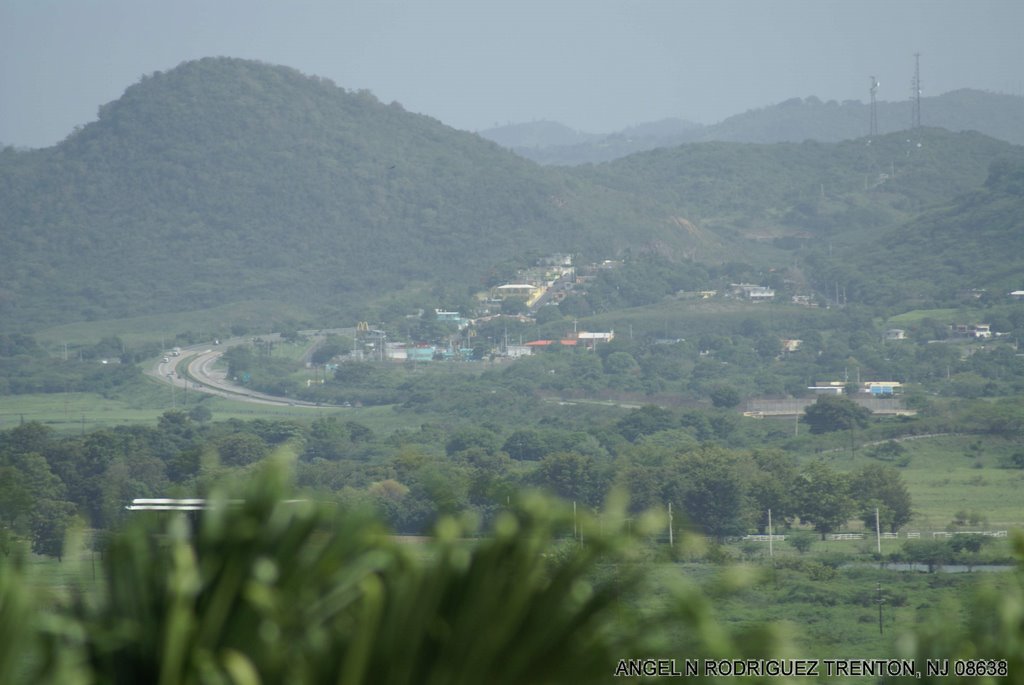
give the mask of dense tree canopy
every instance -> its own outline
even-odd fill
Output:
[[[824,540],[825,535],[836,530],[848,521],[854,513],[855,502],[850,490],[850,480],[848,475],[833,471],[820,461],[813,461],[805,468],[800,489],[800,520],[812,524],[815,530],[819,532]]]
[[[806,408],[803,420],[810,425],[811,433],[820,433],[866,427],[870,410],[858,405],[854,401],[842,396],[829,394],[819,396],[815,402]]]

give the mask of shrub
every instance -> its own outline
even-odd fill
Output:
[[[813,545],[816,536],[809,531],[795,531],[787,536],[787,540],[800,554],[804,554],[810,550]]]

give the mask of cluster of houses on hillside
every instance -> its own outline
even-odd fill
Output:
[[[465,346],[466,338],[455,336],[446,342],[424,343],[388,342],[383,331],[368,329],[360,336],[364,346],[346,356],[351,360],[381,360],[418,362],[437,361],[467,361],[481,358],[480,346]],[[615,335],[613,331],[596,332],[586,331],[575,331],[557,339],[538,339],[522,342],[499,341],[494,349],[485,350],[488,356],[508,358],[518,358],[557,346],[593,350],[598,344],[612,341]]]
[[[487,304],[499,307],[510,300],[523,301],[529,310],[534,311],[547,304],[556,304],[572,291],[578,291],[602,271],[616,268],[622,265],[622,261],[610,260],[578,267],[574,266],[571,255],[556,254],[541,260],[536,266],[519,272],[517,281],[494,286],[486,295]],[[751,302],[770,302],[776,299],[776,290],[766,285],[741,282],[729,284],[728,289],[721,292],[713,289],[682,293],[678,296],[702,299],[723,298],[742,299]],[[818,306],[812,295],[797,295],[790,297],[793,303],[808,306]]]
[[[363,344],[361,349],[357,349],[347,358],[409,361],[478,359],[481,353],[479,343],[473,344],[473,326],[491,321],[495,316],[518,318],[521,322],[533,322],[531,316],[547,305],[557,305],[572,292],[585,294],[588,283],[605,271],[613,270],[623,265],[622,261],[610,260],[577,266],[570,254],[554,254],[539,260],[534,266],[518,271],[513,281],[498,284],[477,295],[479,318],[471,320],[459,312],[435,310],[435,318],[439,322],[452,324],[460,333],[444,340],[414,344],[387,340],[385,332],[364,327],[356,332]],[[574,331],[555,339],[520,340],[517,344],[498,340],[487,353],[488,357],[517,358],[559,346],[581,349],[592,349],[614,339],[614,331]],[[775,299],[776,291],[770,286],[742,282],[729,284],[727,291],[705,290],[694,293],[676,293],[681,297],[740,299],[751,302],[769,302]],[[815,307],[810,296],[795,296],[793,302]],[[794,351],[800,345],[800,340],[784,341],[786,351]]]
[[[622,265],[622,261],[610,260],[579,267],[575,266],[571,255],[555,254],[538,261],[537,265],[519,272],[516,282],[501,284],[478,296],[485,308],[492,310],[500,310],[511,301],[523,302],[529,311],[535,311],[544,305],[557,304],[571,292],[578,290],[604,270],[614,269]]]
[[[571,293],[586,293],[587,284],[604,271],[619,268],[624,262],[611,260],[580,266],[575,265],[572,255],[554,254],[537,261],[534,266],[518,271],[514,280],[496,285],[477,295],[479,319],[471,319],[456,311],[434,310],[434,319],[459,333],[416,344],[388,340],[385,332],[364,328],[356,332],[363,348],[354,350],[349,359],[370,359],[408,361],[453,360],[479,359],[485,353],[488,357],[517,358],[556,347],[593,349],[614,339],[614,331],[574,331],[553,339],[520,340],[516,343],[492,339],[485,352],[479,342],[473,340],[475,327],[499,316],[509,321],[511,316],[522,322],[533,322],[532,316],[548,305],[557,305]],[[728,289],[676,293],[677,297],[741,299],[753,303],[774,301],[777,293],[772,287],[745,282],[729,283]],[[985,340],[994,336],[988,323],[950,324],[950,336]],[[886,342],[906,339],[906,330],[891,327],[882,334]],[[818,305],[813,295],[791,295],[792,303],[813,307]],[[874,395],[894,394],[892,384],[867,387],[864,392]],[[783,339],[782,346],[783,354],[796,352],[803,342],[798,339]],[[1024,291],[1015,291],[1009,296],[1024,300]],[[834,386],[814,386],[815,391],[831,391]]]

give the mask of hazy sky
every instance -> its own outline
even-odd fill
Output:
[[[910,96],[915,52],[920,52],[923,95],[938,95],[964,86],[1018,95],[1024,90],[1024,2],[1013,0],[449,0],[0,0],[0,143],[34,147],[51,145],[95,118],[99,106],[117,98],[142,75],[203,56],[243,57],[294,67],[307,74],[327,77],[346,89],[369,89],[379,97],[467,131],[548,118],[588,132],[608,132],[638,123],[676,116],[705,124],[794,97],[816,96],[824,100],[867,100],[870,74],[880,79],[879,100],[904,100]]]

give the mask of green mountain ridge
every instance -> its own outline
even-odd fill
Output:
[[[404,291],[428,289],[437,305],[460,301],[502,275],[502,269],[544,253],[569,252],[594,260],[653,250],[672,259],[747,260],[766,266],[793,260],[792,246],[777,247],[774,241],[794,239],[804,245],[797,257],[832,244],[867,244],[954,197],[981,188],[995,159],[1024,164],[1022,149],[982,135],[931,129],[839,143],[704,143],[640,153],[606,164],[569,168],[541,167],[483,139],[379,101],[366,91],[350,91],[288,68],[229,58],[207,58],[146,77],[100,111],[99,118],[53,148],[23,152],[0,150],[0,314],[9,330],[33,330],[57,324],[209,309],[235,302],[275,301],[354,318],[371,302]]]
[[[916,302],[922,306],[954,301],[967,290],[985,291],[987,303],[1003,301],[1009,291],[1024,289],[1024,163],[1003,160],[994,163],[983,187],[958,196],[949,204],[923,213],[905,225],[887,231],[867,249],[850,252],[846,260],[859,277],[846,273],[850,287],[861,291],[864,301],[887,304]]]
[[[860,101],[824,102],[815,97],[789,99],[783,102],[734,115],[712,125],[702,126],[679,119],[669,120],[674,126],[643,125],[605,135],[588,134],[586,140],[567,127],[561,127],[561,137],[556,137],[560,124],[546,121],[544,139],[537,138],[537,124],[512,125],[481,131],[481,135],[541,164],[558,165],[576,165],[609,161],[642,151],[700,142],[795,143],[811,140],[819,142],[838,142],[865,137],[869,134],[870,106]],[[961,89],[922,99],[922,120],[926,126],[958,132],[973,131],[1018,145],[1024,144],[1024,97],[970,89]],[[911,130],[913,105],[908,101],[878,101],[876,111],[879,132],[883,135]]]
[[[211,305],[237,298],[331,299],[427,279],[479,282],[494,262],[525,245],[544,251],[613,250],[625,245],[609,224],[585,222],[565,209],[563,181],[491,143],[378,101],[366,92],[352,93],[286,68],[230,59],[205,59],[147,78],[128,89],[122,98],[101,108],[99,119],[52,149],[4,155],[2,197],[6,242],[2,304],[19,319],[30,309],[79,310],[85,318],[112,318],[138,313],[146,306],[140,299],[172,309]]]
[[[982,186],[994,161],[1024,162],[1024,149],[972,132],[954,133],[941,129],[919,129],[909,139],[905,133],[833,143],[806,142],[759,145],[740,143],[706,143],[649,151],[601,165],[579,167],[575,173],[598,184],[624,192],[642,193],[659,204],[686,208],[689,219],[702,223],[723,224],[748,235],[777,235],[794,234],[843,239],[844,233],[857,232],[859,241],[870,230],[901,225],[928,207],[944,205],[957,196]]]

